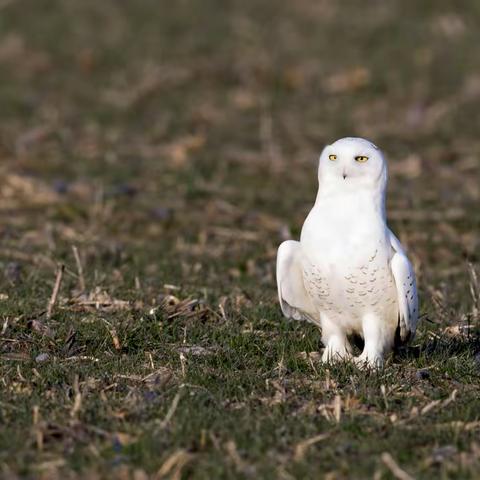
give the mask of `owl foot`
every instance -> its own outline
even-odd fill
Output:
[[[332,363],[341,361],[350,360],[352,357],[348,347],[346,343],[336,338],[328,341],[327,345],[324,350],[322,357],[322,362],[327,363]]]
[[[360,356],[352,358],[354,362],[358,368],[365,369],[380,369],[384,366],[384,361],[382,355],[375,353],[363,352]]]

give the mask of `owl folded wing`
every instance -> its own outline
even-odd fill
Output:
[[[290,240],[282,243],[279,248],[277,254],[276,274],[277,278],[278,295],[282,311],[285,317],[297,320],[308,320],[317,323],[314,307],[304,285],[303,272],[301,260],[301,251],[300,242]]]
[[[401,342],[405,342],[415,335],[418,318],[418,299],[415,274],[412,265],[408,259],[399,241],[391,231],[390,234],[390,242],[394,252],[390,265],[392,274],[396,283],[400,334]]]

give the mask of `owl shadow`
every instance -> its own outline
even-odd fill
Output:
[[[348,336],[349,342],[353,350],[354,355],[360,354],[364,348],[364,338],[360,334],[352,333]],[[400,330],[398,327],[395,333],[394,346],[394,351],[403,347],[409,342],[410,336],[403,340],[401,339],[400,334]]]
[[[431,333],[426,335],[416,344],[408,343],[410,339],[403,341],[400,340],[399,330],[397,330],[393,352],[393,362],[402,362],[422,358],[427,358],[431,360],[444,360],[451,357],[465,354],[470,355],[480,364],[480,329],[475,332],[471,332],[467,334],[455,335],[444,334],[440,335]],[[349,340],[354,350],[354,354],[357,355],[363,351],[364,345],[364,339],[359,335],[351,335]]]
[[[465,335],[449,335],[445,334],[439,335],[428,335],[420,339],[420,342],[414,345],[409,344],[398,345],[394,348],[393,355],[394,360],[402,361],[423,358],[431,360],[444,361],[448,358],[466,355],[471,357],[480,362],[480,345],[480,332],[473,332]]]

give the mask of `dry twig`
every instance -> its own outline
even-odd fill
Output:
[[[414,480],[414,477],[410,476],[407,472],[400,468],[393,458],[390,453],[384,452],[381,456],[382,461],[389,469],[396,479],[401,480]]]
[[[75,394],[74,401],[70,414],[71,418],[76,419],[77,415],[81,408],[82,401],[82,397],[79,386],[79,379],[78,375],[76,375],[74,381],[73,389]]]
[[[46,316],[48,320],[51,318],[57,299],[62,280],[65,267],[63,264],[59,264],[57,268],[56,278],[54,288],[50,299],[48,304]]]
[[[183,384],[175,396],[163,421],[162,421],[160,426],[162,429],[166,427],[172,418],[176,410],[181,397],[181,393],[183,389]]]
[[[170,479],[175,480],[179,480],[181,476],[181,470],[194,456],[183,449],[179,449],[170,456],[167,459],[160,468],[154,478],[159,479],[164,478],[171,473]]]
[[[76,263],[78,273],[79,285],[81,291],[84,292],[86,289],[86,285],[83,271],[83,267],[81,261],[78,249],[74,244],[72,248]]]
[[[330,433],[323,433],[300,442],[295,446],[294,455],[294,461],[301,461],[304,457],[309,447],[317,443],[326,439],[330,436]]]

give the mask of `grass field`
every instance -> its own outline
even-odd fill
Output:
[[[480,73],[478,31],[480,4],[474,0],[458,3],[442,0],[420,2],[304,0],[180,0],[176,2],[145,0],[2,0],[0,10],[0,478],[241,479],[480,479],[480,186]],[[325,367],[319,362],[320,332],[312,325],[283,320],[277,301],[274,271],[276,248],[285,238],[296,238],[316,194],[316,158],[325,144],[345,135],[365,136],[384,148],[389,160],[388,222],[407,248],[418,275],[422,318],[415,342],[389,359],[383,370],[369,373],[346,364]],[[55,305],[48,309],[60,263],[64,268]]]

